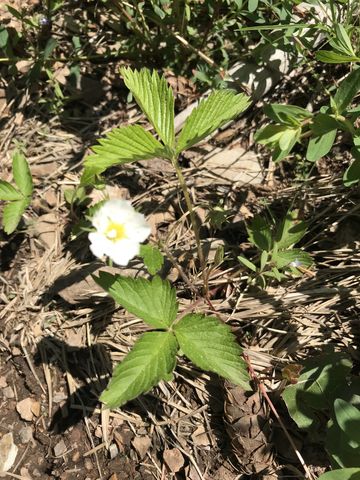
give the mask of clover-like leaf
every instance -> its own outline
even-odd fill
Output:
[[[275,239],[277,249],[280,250],[289,248],[291,245],[295,244],[301,240],[305,234],[307,229],[307,224],[303,221],[298,219],[298,212],[295,210],[289,211],[281,222],[276,232]]]
[[[128,163],[140,160],[145,160],[160,156],[165,156],[164,148],[150,133],[140,126],[134,125],[116,128],[109,132],[104,139],[99,139],[99,145],[91,147],[94,153],[88,156],[85,161],[85,170],[82,177],[81,182],[84,185],[92,183],[95,176],[100,174],[108,168],[112,166]]]
[[[126,85],[134,96],[136,101],[155,129],[160,138],[166,146],[173,148],[175,139],[174,130],[174,96],[171,88],[164,77],[160,77],[156,71],[151,72],[144,68],[139,71],[128,68],[122,68],[121,71]]]
[[[211,93],[209,97],[201,101],[197,107],[195,108],[187,119],[183,128],[179,136],[176,149],[177,153],[189,148],[203,139],[225,123],[236,117],[249,106],[249,98],[243,94],[237,94],[231,90],[220,90]]]
[[[201,314],[188,314],[181,319],[174,327],[174,332],[182,351],[194,364],[203,369],[214,372],[236,384],[240,385],[247,390],[249,389],[249,377],[246,364],[241,356],[242,350],[236,341],[236,337],[232,333],[230,327],[220,321],[215,317],[206,316]]]
[[[100,398],[109,408],[116,408],[135,398],[139,395],[146,392],[162,380],[169,380],[176,364],[176,354],[178,349],[178,345],[175,336],[170,332],[147,332],[141,336],[132,349],[122,362],[116,367],[111,380],[107,388]]]
[[[113,299],[131,313],[137,316],[154,328],[168,328],[176,318],[178,307],[175,289],[171,287],[170,283],[156,276],[151,280],[140,278],[135,279],[118,275],[112,275],[107,272],[100,272],[98,277],[94,277],[95,281],[106,291],[110,294]]]

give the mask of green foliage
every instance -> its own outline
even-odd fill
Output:
[[[121,71],[126,85],[134,96],[138,104],[147,117],[149,121],[153,126],[163,143],[171,149],[174,147],[175,138],[174,129],[174,99],[171,87],[167,83],[164,77],[160,77],[156,71],[151,74],[148,69],[135,70],[133,71],[129,68],[122,68]]]
[[[132,125],[113,129],[105,138],[99,140],[100,145],[92,147],[94,153],[86,158],[85,163],[85,169],[81,181],[83,185],[93,182],[95,177],[103,172],[108,168],[115,165],[119,165],[140,160],[145,160],[153,158],[157,156],[165,156],[164,147],[147,131],[140,126]]]
[[[306,223],[298,219],[298,212],[294,210],[288,212],[285,216],[278,224],[277,229],[262,215],[255,216],[253,220],[247,227],[249,241],[257,247],[261,253],[259,266],[254,262],[249,260],[243,256],[238,256],[238,260],[254,273],[250,277],[250,283],[254,280],[258,280],[262,286],[266,286],[266,282],[265,277],[276,279],[279,282],[287,277],[280,270],[289,272],[295,275],[301,274],[299,268],[303,267],[307,268],[312,265],[312,259],[308,253],[292,246],[301,240],[305,234],[307,229]]]
[[[20,151],[15,151],[12,160],[12,167],[15,186],[6,181],[0,180],[0,200],[8,202],[4,207],[3,212],[3,217],[2,222],[5,233],[9,234],[13,233],[16,229],[26,208],[29,206],[33,190],[33,186],[31,174],[28,164],[24,155]]]
[[[99,140],[100,145],[92,147],[94,153],[85,160],[85,169],[81,181],[81,185],[93,184],[97,176],[111,166],[158,157],[173,161],[184,150],[190,147],[204,138],[226,122],[232,119],[249,106],[249,99],[243,94],[237,94],[230,90],[223,90],[212,93],[207,99],[203,100],[187,119],[175,146],[174,125],[174,98],[171,88],[167,83],[164,77],[160,77],[155,71],[151,74],[149,70],[144,68],[139,71],[127,68],[121,69],[126,85],[134,96],[137,102],[160,138],[163,144],[154,138],[150,133],[139,126],[131,126],[114,129],[103,139]]]
[[[304,368],[296,384],[287,386],[282,395],[291,416],[300,428],[305,429],[312,427],[317,427],[319,422],[318,411],[329,411],[332,409],[335,399],[340,397],[348,383],[346,378],[352,368],[352,363],[348,357],[341,353],[331,353],[315,357],[310,359],[304,363]]]
[[[245,363],[241,356],[242,350],[236,342],[236,338],[231,332],[230,327],[222,323],[215,317],[209,317],[199,314],[188,314],[177,323],[174,328],[174,332],[179,343],[180,347],[183,352],[194,364],[203,369],[214,372],[236,384],[240,385],[247,390],[249,389],[249,381]]]
[[[137,316],[154,328],[167,328],[172,324],[176,317],[178,306],[176,300],[176,294],[175,289],[171,288],[170,283],[161,279],[158,275],[151,280],[140,278],[134,279],[117,275],[112,275],[106,272],[100,272],[99,277],[94,277],[95,281],[106,291],[111,295],[114,300],[125,308],[131,313]]]
[[[162,380],[170,380],[176,364],[176,354],[178,347],[175,337],[171,332],[149,332],[142,335],[130,352],[121,363],[117,365],[110,382],[107,388],[100,398],[109,408],[116,408],[135,398],[141,394],[146,392]]]
[[[145,265],[148,271],[151,275],[155,275],[162,267],[164,262],[164,258],[160,251],[156,246],[148,244],[140,245],[140,255],[143,259]]]
[[[360,480],[360,468],[346,468],[342,469],[339,469],[330,471],[325,473],[320,476],[318,480]]]
[[[203,139],[225,123],[237,116],[249,106],[249,98],[243,94],[237,94],[230,90],[220,90],[211,93],[209,97],[201,101],[199,105],[195,108],[187,119],[178,139],[177,146],[177,154],[189,148]]]
[[[161,380],[169,380],[176,364],[176,355],[179,345],[185,355],[199,367],[216,373],[247,389],[249,388],[249,378],[245,362],[241,357],[242,351],[229,327],[214,317],[192,314],[187,315],[175,323],[178,306],[176,300],[175,291],[168,282],[156,276],[151,280],[140,278],[134,279],[110,274],[106,272],[100,272],[99,277],[94,280],[121,305],[131,313],[142,319],[152,327],[166,331],[145,333],[135,344],[134,348],[116,368],[108,387],[101,397],[102,401],[112,408],[119,406],[147,391]]]
[[[344,184],[349,187],[360,180],[359,169],[360,148],[357,144],[357,131],[354,123],[358,116],[358,111],[347,110],[360,90],[360,68],[357,68],[347,75],[341,83],[334,96],[329,98],[330,107],[322,107],[320,112],[313,114],[297,106],[272,104],[264,106],[264,110],[268,117],[276,123],[267,125],[256,132],[255,139],[258,143],[268,146],[272,151],[272,157],[274,161],[279,161],[289,156],[296,144],[303,144],[307,140],[306,159],[310,162],[317,162],[331,151],[339,130],[349,133],[353,137],[354,145],[352,152],[356,160],[347,170],[344,175]],[[343,29],[339,28],[343,36],[343,46],[348,45]]]

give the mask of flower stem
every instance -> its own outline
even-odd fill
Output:
[[[172,165],[174,166],[179,182],[181,188],[183,192],[187,208],[189,212],[192,227],[195,237],[197,248],[198,256],[200,263],[204,285],[204,292],[203,292],[206,297],[208,296],[208,279],[206,273],[206,260],[201,246],[200,235],[200,229],[195,212],[194,208],[187,185],[180,166],[178,161],[178,157],[174,155],[172,158]]]

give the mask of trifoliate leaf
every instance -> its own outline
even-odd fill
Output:
[[[174,327],[174,332],[182,351],[194,364],[203,369],[214,372],[236,384],[240,385],[247,390],[249,389],[249,378],[245,361],[241,358],[242,350],[236,341],[236,337],[232,333],[229,326],[221,322],[215,317],[210,317],[199,314],[188,314],[179,321]]]
[[[176,355],[178,348],[177,342],[174,335],[170,332],[147,332],[136,342],[133,348],[121,363],[117,365],[114,371],[113,376],[107,388],[100,398],[109,408],[116,408],[135,398],[141,394],[146,392],[162,380],[169,380],[176,364]]]
[[[23,195],[9,183],[5,181],[1,180],[0,181],[0,200],[6,201],[10,201],[19,200],[23,199]]]
[[[214,92],[206,99],[202,100],[196,108],[195,108],[187,119],[183,128],[179,136],[176,149],[177,153],[189,148],[203,139],[225,123],[237,116],[247,108],[250,104],[249,99],[245,94],[237,94],[231,90],[220,90]]]
[[[81,181],[82,186],[92,182],[94,177],[102,173],[108,168],[112,166],[141,160],[145,160],[160,156],[164,156],[164,147],[147,131],[140,126],[134,125],[124,127],[116,128],[106,135],[105,139],[99,139],[99,145],[91,147],[94,153],[87,157],[84,164],[85,168]]]
[[[176,299],[176,294],[175,289],[171,288],[170,283],[156,276],[151,280],[140,278],[135,279],[118,275],[112,275],[106,272],[100,272],[98,277],[94,277],[95,281],[106,291],[111,295],[113,299],[131,313],[137,316],[154,328],[168,328],[176,318],[178,306]]]
[[[22,215],[29,204],[29,199],[24,199],[13,201],[4,206],[3,213],[3,226],[5,233],[10,234],[14,232],[18,225],[21,219]]]
[[[33,185],[32,178],[28,163],[25,157],[22,153],[18,151],[14,153],[12,160],[13,174],[14,180],[21,193],[25,196],[31,196],[33,191]]]
[[[164,262],[164,258],[160,251],[156,246],[148,244],[142,244],[140,247],[140,255],[143,259],[145,265],[148,271],[151,275],[155,275],[162,267]]]
[[[155,129],[160,138],[166,146],[173,148],[175,140],[174,131],[174,96],[171,88],[164,77],[160,77],[156,71],[151,72],[144,68],[139,71],[128,68],[122,68],[121,71],[126,85],[135,97],[136,101]]]

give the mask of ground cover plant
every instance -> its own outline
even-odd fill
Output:
[[[353,1],[304,2],[247,1],[171,2],[32,2],[25,6],[15,1],[1,9],[0,46],[1,175],[0,190],[2,230],[0,234],[0,398],[2,406],[0,434],[0,471],[10,478],[95,479],[155,478],[202,479],[268,478],[355,479],[359,477],[359,288],[358,96],[360,92],[358,35],[359,5]]]

